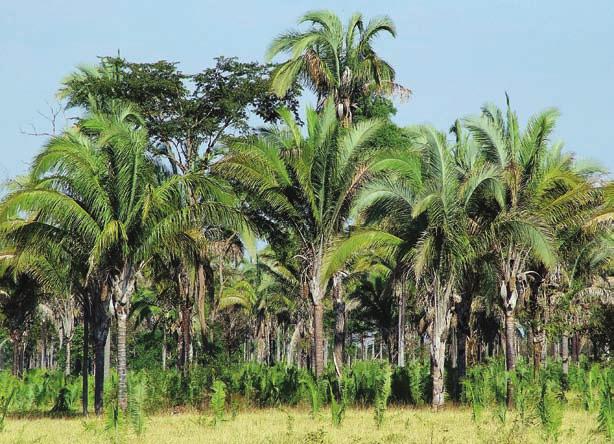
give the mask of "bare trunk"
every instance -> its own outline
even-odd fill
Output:
[[[445,350],[446,342],[444,336],[439,332],[434,332],[431,341],[431,369],[432,391],[432,408],[435,412],[444,406],[444,372]]]
[[[117,313],[117,339],[118,343],[117,348],[117,353],[118,367],[117,369],[119,378],[118,389],[118,403],[120,408],[124,411],[126,411],[128,403],[127,392],[127,361],[126,346],[127,324],[127,319],[128,315],[127,311],[121,310],[123,311]]]
[[[99,292],[92,294],[93,324],[94,356],[95,363],[94,384],[94,406],[96,415],[100,415],[103,413],[104,395],[104,382],[108,375],[110,363],[106,363],[110,358],[110,334],[109,330],[110,318],[110,299],[109,288],[105,283],[99,286]],[[109,348],[107,350],[107,343]]]
[[[339,275],[335,275],[333,279],[333,307],[335,318],[334,347],[333,356],[335,367],[339,377],[344,363],[345,349],[345,339],[346,305],[343,299],[341,285],[341,279]]]
[[[543,331],[533,333],[533,365],[534,375],[538,374],[541,368],[541,364],[544,345],[545,335]]]
[[[302,325],[302,321],[298,321],[296,325],[292,336],[289,342],[286,355],[287,366],[292,366],[297,345],[299,341],[301,333]],[[298,366],[298,361],[297,364]]]
[[[562,379],[563,389],[567,389],[568,385],[569,367],[569,338],[567,333],[563,333],[561,340],[561,346],[562,368]]]
[[[167,351],[166,336],[166,330],[167,329],[163,328],[163,332],[162,349],[162,370],[166,370]]]
[[[571,351],[572,356],[572,360],[574,363],[578,363],[579,359],[579,334],[578,332],[574,332],[572,338],[572,353]]]
[[[83,345],[81,366],[82,378],[82,412],[84,416],[88,416],[88,405],[89,401],[88,396],[89,385],[88,380],[88,371],[89,349],[89,310],[87,307],[84,311],[83,322]]]
[[[72,338],[66,338],[65,345],[65,360],[66,358],[65,365],[64,374],[68,376],[71,372],[71,350]]]
[[[397,364],[400,368],[405,366],[405,323],[406,301],[406,297],[403,282],[398,282],[395,287],[398,289],[398,305],[399,303],[398,314],[397,339],[398,339],[397,352]]]
[[[515,317],[513,311],[509,310],[505,314],[505,347],[506,369],[509,373],[515,370],[515,350],[514,346],[515,326]],[[514,389],[512,379],[508,377],[507,384],[507,408],[513,408],[514,402]]]
[[[103,374],[104,380],[107,380],[109,376],[111,367],[111,330],[109,326],[106,339],[104,349],[104,370]]]
[[[320,378],[324,372],[324,344],[323,337],[324,339],[323,318],[323,305],[319,302],[313,304],[314,328],[314,371],[316,378]]]

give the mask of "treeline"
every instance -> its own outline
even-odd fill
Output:
[[[504,109],[486,104],[478,114],[455,121],[447,132],[428,126],[398,127],[391,119],[395,112],[391,97],[407,97],[412,92],[395,81],[395,71],[371,46],[376,35],[397,33],[387,17],[366,20],[356,13],[345,26],[329,11],[307,13],[300,21],[306,27],[280,35],[269,47],[268,60],[286,53],[290,58],[278,64],[245,63],[232,58],[218,58],[214,67],[192,75],[182,72],[174,62],[134,63],[118,57],[103,57],[97,66],[80,68],[62,82],[58,95],[76,119],[46,142],[25,175],[9,182],[0,205],[1,268],[0,320],[5,338],[0,356],[18,377],[28,368],[63,368],[67,375],[81,372],[83,412],[88,412],[89,375],[94,374],[94,410],[103,412],[104,386],[112,366],[117,370],[117,398],[120,409],[128,408],[129,369],[174,368],[186,382],[201,367],[231,367],[243,361],[309,370],[317,381],[332,374],[339,379],[362,360],[385,359],[403,371],[408,359],[429,358],[428,401],[436,409],[462,392],[468,369],[494,357],[504,358],[506,375],[513,375],[519,355],[526,357],[537,376],[549,356],[560,363],[564,382],[582,355],[596,361],[610,358],[613,338],[612,274],[614,187],[601,166],[579,161],[552,138],[558,113],[550,108],[531,117],[523,129],[508,99]],[[299,113],[299,99],[305,87],[316,94],[316,106]],[[506,404],[513,407],[516,377],[504,377]],[[253,126],[259,118],[266,127]]]

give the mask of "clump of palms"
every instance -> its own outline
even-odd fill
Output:
[[[345,29],[339,17],[329,11],[312,11],[299,18],[299,24],[308,23],[312,26],[305,31],[290,31],[282,34],[272,42],[267,52],[268,60],[281,53],[289,53],[291,58],[278,66],[272,77],[272,89],[277,94],[283,97],[297,80],[312,90],[317,96],[319,110],[323,107],[326,100],[334,101],[338,118],[348,124],[352,122],[353,111],[359,98],[373,94],[389,94],[396,92],[407,96],[411,91],[395,83],[395,72],[391,65],[381,58],[372,47],[373,40],[381,34],[386,33],[395,37],[396,29],[391,19],[387,17],[378,17],[366,22],[360,13],[353,13]]]

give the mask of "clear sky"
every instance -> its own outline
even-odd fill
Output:
[[[188,73],[212,65],[212,58],[221,55],[262,61],[267,44],[280,32],[295,26],[297,18],[307,10],[327,8],[333,10],[345,19],[354,11],[361,11],[367,16],[386,14],[393,18],[398,28],[398,38],[381,38],[375,48],[396,68],[399,82],[413,89],[415,95],[408,103],[398,104],[397,122],[402,125],[428,122],[446,130],[456,117],[477,113],[484,102],[491,101],[503,105],[506,90],[523,122],[529,114],[554,105],[562,112],[555,137],[566,141],[566,146],[580,157],[594,159],[614,171],[614,151],[611,133],[614,126],[614,0],[559,0],[511,1],[489,0],[310,1],[106,0],[97,2],[66,0],[0,0],[0,180],[22,173],[46,138],[21,134],[33,124],[41,131],[49,129],[49,125],[38,113],[47,111],[62,78],[78,64],[96,63],[96,56],[117,54],[118,48],[124,57],[136,61],[168,60],[181,62],[181,68]]]

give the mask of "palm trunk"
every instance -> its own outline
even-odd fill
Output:
[[[323,307],[321,302],[313,303],[313,313],[314,319],[313,323],[314,327],[314,371],[316,378],[320,378],[324,372],[324,344],[323,337],[324,339],[323,318]]]
[[[435,411],[439,410],[444,404],[444,366],[446,341],[441,332],[434,332],[432,339],[431,340],[431,368],[432,390],[432,409]]]
[[[109,305],[109,293],[107,285],[101,285],[99,289],[99,293],[92,295],[93,325],[94,355],[95,364],[94,383],[94,406],[96,415],[101,415],[103,411],[104,397],[104,382],[107,376],[108,368],[107,360],[110,360],[110,348],[107,352],[107,344],[110,344],[109,324],[110,320]]]
[[[104,350],[104,370],[103,374],[104,380],[107,380],[109,376],[111,367],[111,326],[109,325],[107,336],[105,343]]]
[[[579,341],[579,334],[578,332],[574,332],[572,338],[572,353],[571,351],[572,356],[572,360],[574,363],[578,363],[579,359]]]
[[[569,338],[567,333],[563,333],[561,340],[561,346],[562,368],[562,382],[563,388],[565,391],[568,387],[569,365]]]
[[[403,284],[398,282],[395,287],[398,289],[398,297],[399,301],[397,335],[398,340],[397,351],[397,364],[400,368],[405,366],[405,327],[406,297]]]
[[[12,353],[13,351],[12,364],[12,375],[20,377],[21,375],[21,369],[20,365],[21,355],[21,334],[18,332],[13,332],[12,337],[13,348]]]
[[[294,362],[294,357],[297,345],[301,336],[302,324],[303,321],[298,321],[296,325],[293,333],[288,345],[286,356],[287,366],[292,366]],[[298,358],[297,360],[297,366],[298,364]]]
[[[84,416],[88,416],[88,405],[89,401],[88,396],[89,385],[88,378],[89,344],[89,327],[90,321],[89,310],[87,307],[84,311],[83,322],[83,346],[81,367],[82,377],[82,412]]]
[[[66,376],[70,375],[71,371],[71,350],[72,338],[66,338],[65,345],[65,360],[66,358],[65,365],[64,373]]]
[[[545,333],[540,329],[539,331],[535,331],[532,336],[533,344],[533,365],[534,375],[538,374],[541,368],[542,355],[544,346],[545,337]]]
[[[335,275],[333,279],[333,307],[335,318],[334,349],[333,356],[335,367],[339,377],[344,364],[345,330],[345,312],[346,306],[341,293],[341,281],[339,276]]]
[[[118,403],[120,408],[124,411],[126,411],[128,403],[127,392],[127,362],[126,345],[127,321],[128,313],[122,310],[122,312],[117,312],[117,328],[118,342],[117,351],[119,384],[118,385]]]
[[[162,349],[162,370],[166,370],[167,351],[166,336],[166,330],[167,329],[163,328],[163,332]]]
[[[514,346],[515,326],[515,317],[512,310],[507,310],[505,314],[505,345],[506,369],[509,373],[515,370],[515,350]],[[514,389],[512,380],[508,377],[507,382],[507,408],[513,408],[514,402]]]

